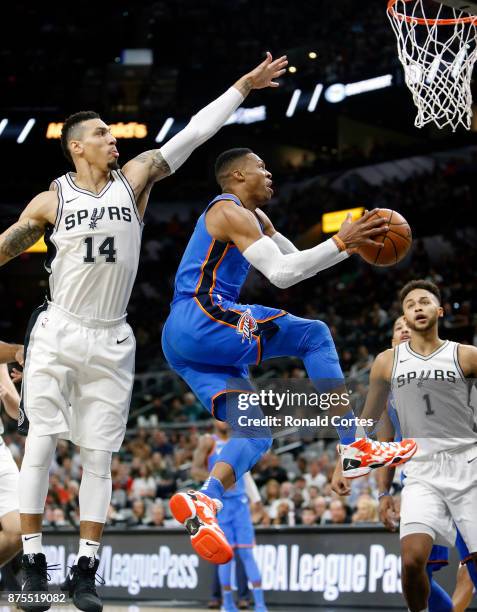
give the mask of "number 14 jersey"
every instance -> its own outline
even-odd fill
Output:
[[[426,458],[435,453],[442,451],[450,451],[466,446],[477,443],[476,413],[472,380],[466,380],[458,361],[458,343],[446,341],[430,355],[424,356],[412,351],[409,342],[401,344],[394,349],[394,359],[391,385],[394,407],[396,409],[403,438],[415,438],[418,444],[418,449],[413,460]]]
[[[106,320],[117,319],[125,314],[138,268],[143,224],[138,213],[132,189],[122,171],[110,171],[110,179],[99,194],[78,187],[74,181],[74,175],[68,173],[55,180],[59,203],[55,225],[48,226],[45,232],[45,242],[48,249],[45,267],[49,273],[49,299],[62,308],[81,317]]]

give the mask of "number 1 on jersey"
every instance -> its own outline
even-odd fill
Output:
[[[425,411],[426,416],[434,415],[435,413],[432,409],[429,394],[422,395],[426,405],[426,413]]]
[[[100,245],[98,249],[99,255],[104,256],[106,263],[116,263],[116,252],[114,244],[114,237],[107,237]],[[83,259],[85,263],[95,263],[96,258],[93,255],[93,243],[94,239],[91,235],[90,237],[85,238],[86,250],[86,254]]]

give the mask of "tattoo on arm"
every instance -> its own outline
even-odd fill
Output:
[[[22,253],[36,242],[44,234],[44,229],[39,226],[32,225],[29,220],[22,225],[18,225],[5,235],[1,244],[0,245],[0,250],[1,254],[9,258],[13,258]]]
[[[171,172],[169,165],[163,157],[159,149],[146,151],[137,156],[134,161],[141,163],[151,163],[152,167],[152,171],[155,179],[164,177],[170,174]]]
[[[252,78],[246,77],[237,82],[237,84],[235,85],[242,95],[242,96],[246,97],[250,92],[253,88]]]

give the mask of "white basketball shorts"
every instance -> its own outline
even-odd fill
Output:
[[[456,534],[455,527],[458,528],[470,552],[477,552],[477,444],[458,451],[436,453],[426,460],[411,460],[405,467],[406,481],[402,492],[401,515],[401,538],[409,534],[405,525],[421,524],[426,526],[426,533],[434,533],[436,543],[454,546]]]
[[[56,434],[82,447],[115,452],[119,450],[125,434],[134,378],[135,348],[135,337],[125,318],[109,321],[81,318],[51,303],[47,303],[35,311],[31,319],[25,342],[25,361],[21,405],[30,422],[30,427],[38,436]]]
[[[18,487],[19,471],[10,451],[0,436],[0,519],[11,511],[18,511],[19,507],[18,494]]]

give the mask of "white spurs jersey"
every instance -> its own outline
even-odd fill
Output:
[[[45,235],[48,252],[45,267],[50,274],[49,283],[51,301],[70,312],[82,317],[107,320],[121,318],[125,313],[138,269],[142,230],[143,224],[139,217],[132,190],[121,171],[111,171],[110,179],[100,193],[96,194],[76,186],[70,172],[55,180],[59,199],[58,210],[55,225],[47,228]]]
[[[391,388],[395,407],[398,415],[402,438],[415,438],[419,446],[415,458],[427,458],[432,454],[442,451],[450,451],[473,444],[477,444],[476,409],[471,405],[472,383],[466,380],[458,361],[458,343],[445,341],[438,349],[428,356],[423,356],[413,351],[410,347],[409,342],[401,344],[394,349],[394,358]]]

